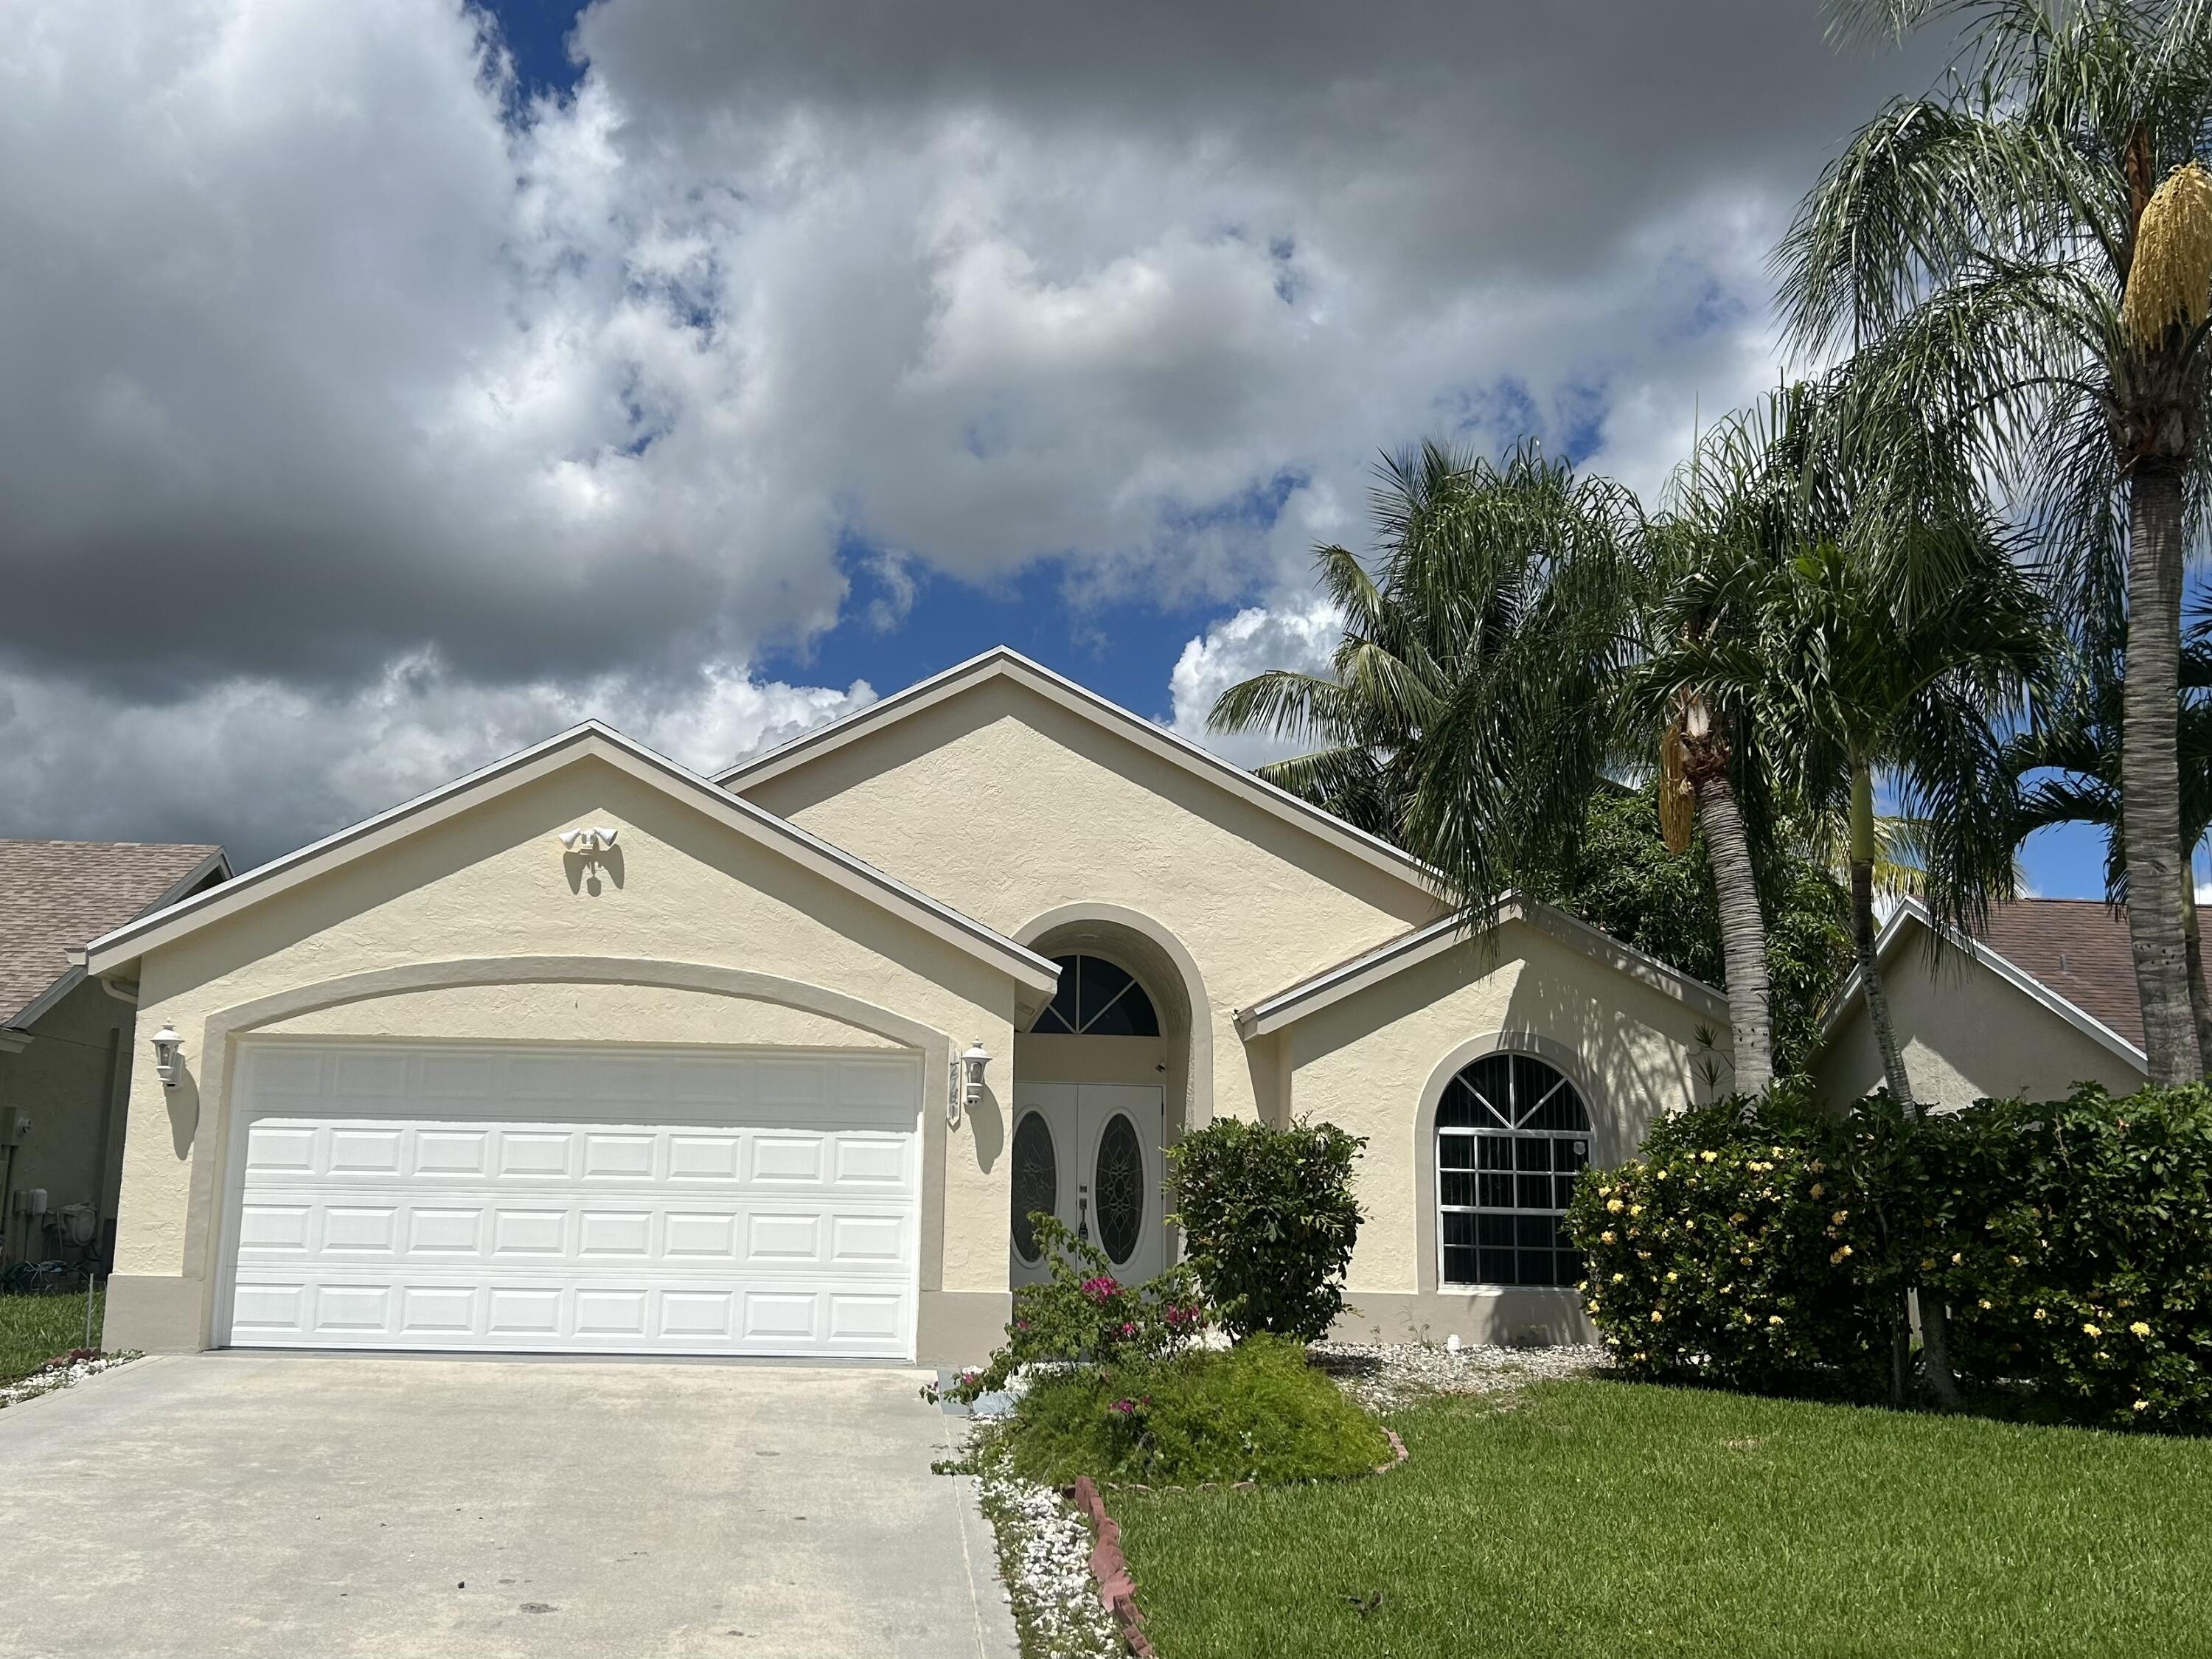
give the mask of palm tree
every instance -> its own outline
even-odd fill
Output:
[[[2208,482],[2203,429],[2212,364],[2204,324],[2212,302],[2212,179],[2197,164],[2212,135],[2212,5],[2189,0],[1830,0],[1839,33],[1898,37],[1935,19],[1962,23],[1968,54],[1960,72],[1931,96],[1895,100],[1855,135],[1805,201],[1778,256],[1782,297],[1796,343],[1819,351],[1855,349],[1869,398],[1945,425],[2006,488],[2054,556],[2076,622],[2126,606],[2127,625],[2121,753],[2131,941],[2153,1082],[2174,1084],[2200,1075],[2200,1054],[2188,988],[2175,732],[2182,566],[2192,496]]]
[[[1383,462],[1372,503],[1378,539],[1374,572],[1340,545],[1317,549],[1321,584],[1346,618],[1328,677],[1270,670],[1227,690],[1209,716],[1216,732],[1261,731],[1315,748],[1259,769],[1262,776],[1402,845],[1437,866],[1452,896],[1477,926],[1577,825],[1606,755],[1602,700],[1626,635],[1619,622],[1641,511],[1626,491],[1521,445],[1498,462],[1432,443]]]
[[[2083,653],[2073,675],[2031,726],[2008,743],[2003,758],[2020,793],[2021,814],[2015,834],[2021,841],[2038,830],[2066,822],[2094,824],[2106,834],[2106,887],[2107,902],[2118,907],[2128,902],[2129,878],[2120,793],[2124,697],[2118,650]],[[2185,641],[2178,675],[2183,700],[2177,714],[2179,815],[2184,847],[2192,853],[2212,830],[2212,616],[2200,617]],[[2193,880],[2185,884],[2185,933],[2191,1005],[2201,1052],[2212,1055],[2212,993],[2208,991]]]
[[[1845,822],[1855,945],[1863,989],[1893,1099],[1917,1111],[1875,963],[1875,878],[1881,848],[1875,809],[1877,779],[1891,782],[1916,843],[1918,894],[1940,923],[1970,932],[1984,921],[1990,902],[2014,893],[2016,806],[2000,726],[2049,656],[2043,604],[1993,533],[1982,562],[1923,603],[1907,606],[1875,584],[1868,561],[1854,558],[1843,541],[1824,540],[1807,549],[1776,585],[1759,623],[1765,674],[1758,691],[1766,729],[1789,735],[1770,750],[1790,793],[1824,818]]]

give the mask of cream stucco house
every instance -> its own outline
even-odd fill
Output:
[[[1518,904],[1487,938],[1459,937],[1421,868],[1400,853],[1009,651],[994,651],[708,781],[595,724],[582,726],[95,941],[89,971],[137,996],[139,1048],[165,1060],[134,1071],[109,1341],[157,1350],[225,1346],[782,1354],[965,1362],[994,1345],[1015,1284],[1036,1273],[1024,1216],[1054,1208],[1136,1275],[1172,1258],[1160,1148],[1214,1116],[1328,1119],[1368,1138],[1359,1186],[1369,1214],[1349,1279],[1359,1328],[1496,1339],[1575,1328],[1574,1261],[1558,1230],[1568,1178],[1584,1161],[1613,1162],[1725,1063],[1726,1008],[1716,993],[1554,910]]]
[[[1982,1098],[2048,1098],[2064,1095],[2078,1082],[2097,1083],[2118,1096],[2142,1088],[2148,1073],[2125,915],[2095,900],[2033,898],[1994,907],[1978,938],[1939,932],[1919,902],[1907,900],[1889,917],[1876,941],[1876,958],[1907,1077],[1918,1101],[1944,1109],[1963,1108]],[[1839,1107],[1883,1086],[1883,1066],[1855,971],[1825,1017],[1814,1079],[1824,1098]]]

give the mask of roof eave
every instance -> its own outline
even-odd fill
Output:
[[[92,942],[87,951],[87,970],[106,978],[161,945],[471,808],[491,791],[503,792],[537,781],[581,755],[595,755],[627,772],[691,793],[709,813],[833,880],[868,895],[945,940],[1004,969],[1024,988],[1049,996],[1057,985],[1057,969],[1048,959],[884,873],[596,720],[590,720],[270,862],[144,916]]]
[[[1208,779],[1434,896],[1443,889],[1441,874],[1406,852],[1123,707],[1011,648],[1000,645],[717,775],[716,784],[735,794],[772,780],[822,753],[830,752],[890,723],[935,706],[989,675],[1000,674],[1129,738],[1194,774]]]
[[[1453,915],[1411,932],[1282,990],[1237,1013],[1237,1029],[1248,1041],[1280,1030],[1474,939],[1462,918]],[[1715,1018],[1725,1021],[1728,1011],[1724,994],[1551,905],[1511,894],[1498,908],[1492,927],[1519,921]]]

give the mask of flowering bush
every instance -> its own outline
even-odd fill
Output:
[[[1363,1217],[1352,1190],[1352,1166],[1366,1142],[1329,1123],[1296,1122],[1284,1127],[1224,1117],[1185,1134],[1167,1153],[1177,1191],[1177,1221],[1185,1232],[1189,1262],[1231,1336],[1238,1340],[1263,1331],[1304,1342],[1324,1338],[1344,1306],[1343,1283]]]
[[[1038,1246],[1050,1265],[1048,1281],[1016,1288],[1005,1343],[982,1368],[966,1371],[942,1394],[964,1402],[1000,1389],[1023,1365],[1090,1362],[1106,1368],[1168,1358],[1198,1339],[1210,1321],[1189,1267],[1174,1267],[1141,1285],[1123,1285],[1112,1275],[1110,1261],[1095,1243],[1079,1238],[1059,1220],[1041,1212],[1032,1218]]]
[[[1633,1375],[1656,1378],[1691,1376],[1752,1390],[1820,1386],[1864,1397],[1879,1393],[1887,1376],[1893,1261],[1847,1135],[1803,1105],[1772,1096],[1757,1103],[1735,1097],[1660,1121],[1650,1132],[1640,1157],[1613,1170],[1587,1170],[1578,1182],[1567,1226],[1585,1257],[1584,1303],[1618,1364]]]
[[[2027,1387],[2039,1402],[2077,1419],[2115,1425],[2202,1430],[2212,1427],[2212,1091],[2195,1086],[2144,1090],[2118,1100],[2090,1085],[2060,1103],[1990,1102],[1924,1124],[1929,1178],[1943,1226],[1920,1265],[1948,1297],[1958,1365],[1980,1382]]]

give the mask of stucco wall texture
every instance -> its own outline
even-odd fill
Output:
[[[1000,679],[884,726],[744,792],[759,804],[998,930],[1020,937],[1037,916],[1086,902],[1139,913],[1183,947],[1203,983],[1188,988],[1194,1010],[1206,1010],[1212,1060],[1211,1085],[1194,1078],[1191,1118],[1263,1116],[1271,1086],[1236,1030],[1236,1011],[1439,915],[1438,901],[1413,880],[1376,867],[1023,687]]]
[[[1962,1109],[1978,1099],[2062,1096],[2076,1081],[2100,1083],[2118,1095],[2142,1087],[2146,1073],[1955,948],[1933,955],[1916,939],[1901,944],[1882,963],[1883,979],[1907,1074],[1917,1098],[1931,1105]],[[1884,1070],[1863,1000],[1855,1000],[1824,1046],[1815,1072],[1823,1099],[1840,1106],[1882,1086]]]

